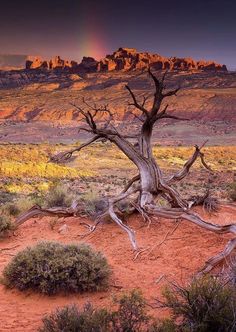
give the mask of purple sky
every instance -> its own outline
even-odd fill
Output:
[[[236,1],[232,0],[218,1],[220,0],[180,1],[169,0],[165,1],[154,0],[138,1],[116,1],[106,0],[94,1],[88,0],[84,1],[68,0],[42,0],[38,1],[2,0],[0,8],[0,54],[22,54],[41,55],[46,58],[56,55],[60,55],[64,58],[79,60],[83,55],[99,58],[114,51],[120,46],[136,48],[141,51],[148,51],[158,53],[164,56],[190,56],[197,60],[199,59],[214,60],[220,63],[225,63],[230,69],[236,69]]]

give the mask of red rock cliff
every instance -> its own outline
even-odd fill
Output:
[[[70,70],[76,72],[97,72],[118,70],[125,70],[145,69],[150,66],[157,70],[182,70],[227,71],[227,69],[225,65],[218,64],[214,62],[201,60],[202,61],[196,61],[191,58],[179,58],[175,57],[167,58],[160,55],[147,52],[139,52],[133,48],[120,48],[112,54],[107,56],[99,61],[97,61],[93,58],[85,56],[80,64],[74,61],[62,60],[59,55],[49,61],[45,61],[39,57],[26,61],[26,69],[53,69]]]

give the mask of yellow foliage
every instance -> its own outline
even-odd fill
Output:
[[[35,177],[52,179],[67,178],[86,177],[93,176],[95,173],[91,171],[83,170],[77,170],[73,168],[54,164],[50,163],[40,162],[35,162],[27,161],[29,162],[9,161],[2,161],[0,164],[0,176],[5,176],[11,178],[35,178]]]
[[[47,192],[49,189],[51,185],[51,183],[45,182],[41,182],[43,183],[40,183],[37,185],[37,189],[41,192],[45,192],[43,191]]]
[[[5,187],[6,190],[11,193],[20,193],[27,194],[31,193],[34,189],[33,185],[26,184],[24,183],[18,184],[10,183],[12,184],[7,184]]]

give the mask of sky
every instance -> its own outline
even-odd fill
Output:
[[[48,58],[57,55],[70,60],[79,60],[84,56],[92,56],[99,59],[121,47],[128,47],[135,48],[140,51],[147,51],[167,56],[192,57],[197,60],[201,59],[212,60],[225,64],[231,69],[236,69],[236,0],[198,0],[192,1],[182,0],[140,0],[136,1],[130,0],[100,0],[96,1],[88,0],[84,1],[76,0],[32,0],[28,1],[20,0],[1,0],[0,7],[0,54],[16,54],[39,55]]]

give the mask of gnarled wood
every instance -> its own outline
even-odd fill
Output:
[[[178,87],[172,90],[166,90],[164,82],[167,74],[166,71],[160,80],[149,70],[149,74],[154,83],[155,90],[151,107],[148,109],[146,105],[147,97],[144,97],[141,103],[127,84],[126,88],[131,96],[132,101],[131,105],[138,109],[139,115],[135,114],[139,121],[140,127],[139,132],[134,135],[125,135],[120,133],[113,122],[113,115],[107,105],[103,106],[90,105],[87,101],[83,100],[85,109],[78,105],[74,105],[86,126],[79,128],[93,135],[92,138],[87,142],[68,152],[64,152],[50,158],[52,162],[61,162],[69,160],[74,153],[89,145],[98,139],[107,140],[116,145],[136,166],[138,170],[138,174],[130,180],[121,193],[116,197],[110,198],[108,210],[99,216],[99,220],[108,216],[127,233],[134,249],[138,251],[138,245],[135,238],[135,232],[122,221],[117,206],[118,202],[132,195],[136,196],[130,202],[133,209],[139,212],[144,218],[150,222],[149,215],[155,215],[162,218],[173,219],[181,218],[191,222],[205,229],[219,234],[228,233],[236,234],[236,225],[232,224],[225,226],[215,225],[205,221],[198,215],[190,211],[191,207],[196,204],[196,200],[189,201],[182,198],[180,194],[172,185],[176,182],[185,178],[189,173],[196,160],[200,158],[202,164],[208,171],[213,172],[205,162],[203,153],[201,150],[207,142],[205,142],[200,146],[196,146],[192,155],[180,171],[167,178],[164,177],[158,164],[153,155],[151,142],[153,129],[156,123],[162,119],[187,120],[184,118],[180,118],[168,111],[168,104],[163,107],[162,101],[171,96],[176,95],[179,89]],[[51,215],[70,216],[78,214],[78,206],[76,205],[69,208],[56,207],[58,208],[45,209],[35,206],[16,220],[16,224],[20,225],[28,219],[32,217],[43,215]],[[236,246],[236,238],[230,240],[223,251],[216,256],[210,259],[202,271],[205,272],[209,271],[217,264],[230,254]],[[160,198],[165,199],[169,207],[165,208],[161,208],[154,203]],[[136,140],[131,143],[128,139]]]
[[[39,206],[40,205],[36,205],[24,213],[19,216],[15,221],[15,223],[17,227],[24,223],[26,221],[32,218],[39,217],[47,216],[51,216],[68,217],[73,216],[77,214],[77,210],[70,207],[71,208],[60,207],[56,207],[45,209]]]

